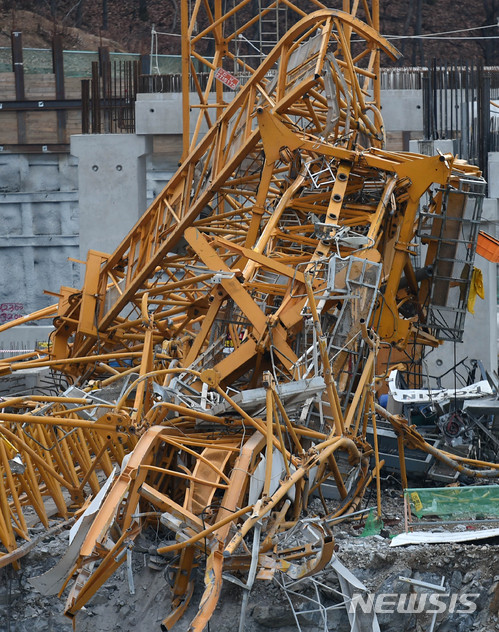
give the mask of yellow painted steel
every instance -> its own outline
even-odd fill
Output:
[[[405,350],[410,339],[438,345],[425,323],[428,287],[418,287],[412,262],[420,198],[434,186],[458,185],[461,178],[478,177],[478,171],[449,155],[432,157],[385,150],[379,99],[379,53],[396,58],[398,53],[379,33],[379,2],[364,3],[365,23],[356,16],[361,3],[344,0],[343,11],[327,9],[320,3],[266,2],[261,14],[247,19],[244,0],[223,12],[221,3],[182,2],[183,154],[179,170],[112,254],[90,253],[82,292],[62,287],[57,308],[47,308],[42,315],[55,314],[55,330],[47,356],[26,354],[0,362],[0,375],[44,366],[63,375],[74,385],[62,394],[13,396],[2,403],[0,414],[0,540],[7,555],[15,552],[18,538],[30,538],[23,510],[29,503],[46,529],[52,525],[44,503],[50,496],[64,520],[96,494],[116,463],[123,466],[89,530],[72,573],[76,576],[65,608],[71,618],[123,562],[140,530],[151,522],[175,525],[179,540],[157,551],[180,555],[174,582],[172,608],[162,625],[170,630],[185,612],[193,593],[192,568],[206,557],[205,593],[192,630],[203,630],[219,598],[225,562],[246,572],[262,551],[273,556],[273,568],[288,572],[291,559],[300,559],[300,576],[322,570],[333,552],[332,539],[319,529],[320,547],[308,544],[279,554],[279,532],[296,525],[314,492],[333,480],[341,499],[330,515],[347,516],[358,507],[368,485],[376,477],[378,510],[381,514],[380,461],[375,413],[383,415],[397,431],[402,462],[404,446],[422,448],[448,463],[451,457],[427,445],[413,428],[377,407],[373,396],[379,344]],[[257,63],[237,52],[246,31],[284,4],[293,20],[290,30]],[[451,461],[457,469],[481,476],[499,472],[489,464]],[[231,83],[230,73],[242,82],[230,96],[219,79]],[[199,106],[191,122],[191,80]],[[353,487],[347,487],[346,470],[357,467]],[[155,511],[136,512],[138,500],[150,503]],[[203,88],[193,66],[210,73]],[[432,208],[441,211],[441,195],[435,194]],[[414,315],[406,318],[402,305],[413,305]],[[372,445],[366,440],[369,423],[375,436]],[[209,56],[203,38],[214,38]],[[437,252],[429,245],[427,266]],[[202,122],[210,128],[201,139]],[[401,291],[404,274],[409,286]],[[289,385],[302,389],[289,394]],[[341,336],[334,329],[340,320]]]

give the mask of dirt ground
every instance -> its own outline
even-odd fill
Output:
[[[472,613],[447,612],[437,615],[434,632],[494,632],[499,630],[499,544],[493,540],[464,544],[414,545],[402,547],[390,547],[391,536],[403,530],[402,498],[399,489],[384,489],[383,516],[384,527],[379,535],[363,536],[364,522],[345,522],[333,527],[337,557],[365,586],[371,594],[406,594],[412,588],[401,577],[440,585],[443,578],[446,594],[472,594],[477,609]],[[132,632],[160,630],[161,622],[168,612],[171,593],[169,566],[171,560],[158,560],[153,551],[164,539],[165,534],[150,528],[137,539],[133,554],[133,592],[124,565],[104,585],[75,619],[75,632]],[[250,595],[244,626],[245,632],[266,632],[273,629],[282,632],[326,630],[349,632],[350,622],[342,601],[338,579],[333,569],[321,572],[319,589],[323,605],[328,608],[326,623],[319,612],[311,612],[310,597],[318,587],[306,580],[294,587],[292,593],[282,589],[283,577],[278,575],[271,581],[257,581]],[[40,575],[53,566],[67,549],[68,531],[47,539],[21,560],[21,570],[0,569],[0,632],[71,632],[72,624],[63,614],[66,591],[62,598],[41,595],[30,585],[29,578]],[[211,632],[231,632],[238,630],[243,590],[229,581],[224,581],[221,597],[207,630]],[[433,616],[425,611],[417,613],[379,613],[380,632],[420,632],[430,630]],[[203,568],[201,564],[196,571],[196,588],[185,616],[174,628],[175,632],[186,632],[197,611],[203,590]],[[320,509],[320,503],[315,500],[310,513]],[[419,595],[425,588],[416,588]]]

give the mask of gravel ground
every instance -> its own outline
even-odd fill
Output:
[[[472,544],[425,544],[390,548],[390,536],[403,530],[401,493],[396,489],[383,491],[383,518],[385,525],[380,535],[362,537],[363,522],[341,523],[333,528],[338,558],[375,595],[386,593],[406,596],[411,590],[410,585],[399,580],[399,576],[440,585],[443,577],[447,595],[472,594],[476,609],[473,613],[460,613],[458,608],[437,615],[433,632],[499,631],[499,543],[491,540]],[[162,535],[151,530],[140,535],[133,554],[135,594],[131,595],[124,567],[120,568],[96,594],[76,618],[75,632],[123,632],[160,630],[160,623],[167,613],[171,593],[164,569],[151,569],[150,549]],[[69,533],[65,531],[45,540],[21,560],[20,572],[9,568],[0,569],[0,632],[71,632],[72,622],[62,615],[67,591],[62,598],[44,596],[34,590],[28,580],[45,572],[65,553]],[[291,632],[298,629],[288,597],[276,581],[257,581],[250,595],[244,628],[246,632],[265,632],[272,630]],[[302,631],[323,630],[349,632],[350,626],[347,615],[335,590],[341,590],[335,571],[327,569],[321,574],[319,591],[323,605],[329,607],[326,627],[318,613],[298,614],[298,622]],[[232,583],[225,581],[220,600],[210,623],[210,632],[233,632],[238,629],[243,590]],[[430,630],[432,616],[425,609],[418,613],[380,613],[378,617],[381,632],[417,632]],[[196,613],[203,589],[203,569],[196,569],[196,588],[185,618],[174,628],[175,632],[185,632]],[[295,612],[309,608],[313,587],[308,580],[301,583],[292,599]],[[415,588],[415,594],[429,593],[427,588]],[[316,500],[310,510],[320,509]]]

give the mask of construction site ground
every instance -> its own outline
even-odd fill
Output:
[[[466,614],[450,611],[437,615],[434,632],[465,632],[471,630],[494,632],[499,629],[499,563],[498,538],[481,542],[411,545],[403,547],[390,547],[391,538],[404,531],[403,500],[400,488],[388,486],[383,489],[383,527],[379,535],[364,536],[366,520],[345,522],[333,529],[337,557],[366,587],[371,594],[406,594],[411,590],[410,585],[400,581],[399,576],[439,585],[444,577],[447,593],[472,594],[477,607],[474,613]],[[155,550],[164,543],[169,534],[149,528],[137,539],[133,554],[133,580],[135,595],[131,594],[125,564],[98,592],[76,618],[76,632],[134,632],[159,629],[171,591],[168,579],[168,559],[155,555]],[[55,565],[64,554],[68,545],[69,530],[64,530],[57,534],[43,538],[39,545],[21,560],[21,569],[18,573],[10,567],[0,568],[0,632],[69,632],[72,628],[72,622],[63,616],[64,599],[40,594],[30,583],[30,579],[44,573]],[[299,629],[285,594],[276,581],[257,581],[250,595],[245,628],[246,632],[266,632],[270,630],[293,632]],[[231,632],[238,628],[243,590],[229,581],[224,581],[221,598],[207,629],[218,632]],[[377,613],[381,632],[416,632],[429,630],[432,616],[426,609],[419,613]],[[328,612],[327,631],[349,632],[351,628],[346,609],[340,605],[341,599],[331,591],[341,591],[335,572],[331,571],[325,574],[326,581],[321,596],[325,605],[337,603],[339,607]],[[186,632],[190,621],[195,615],[203,592],[201,575],[205,569],[195,569],[199,576],[194,594],[183,621],[178,624],[178,632]],[[319,613],[305,613],[297,618],[301,629],[308,632],[324,629]],[[305,582],[298,590],[293,605],[295,611],[310,609],[310,588]],[[439,526],[436,531],[473,529],[473,523],[452,526]],[[314,500],[309,513],[321,512],[321,502]],[[33,538],[44,533],[42,527],[32,527]],[[369,506],[375,505],[374,492],[365,504]],[[420,595],[429,589],[416,588]],[[51,526],[61,522],[54,519]]]

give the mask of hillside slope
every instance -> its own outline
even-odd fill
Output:
[[[180,54],[180,0],[53,0],[35,3],[31,0],[0,0],[0,45],[6,46],[12,29],[22,30],[24,46],[49,47],[53,31],[63,32],[65,49],[95,49],[100,42],[113,49],[147,54],[151,47],[151,29],[153,25],[160,34],[158,40],[159,53]],[[499,16],[499,0],[405,0],[380,0],[381,30],[384,35],[403,36],[407,39],[394,39],[393,43],[405,54],[399,65],[426,65],[433,59],[458,62],[482,59],[486,64],[495,65],[499,56],[498,28],[480,28],[486,25],[496,24]],[[411,39],[406,36],[462,30],[477,29],[439,37],[453,37],[458,39]],[[248,18],[258,10],[258,0],[253,0],[247,6]],[[325,5],[334,8],[342,8],[343,0],[324,0]],[[233,5],[233,0],[227,0],[227,9]],[[34,15],[29,19],[27,11],[32,11]],[[490,39],[469,39],[483,36]]]

